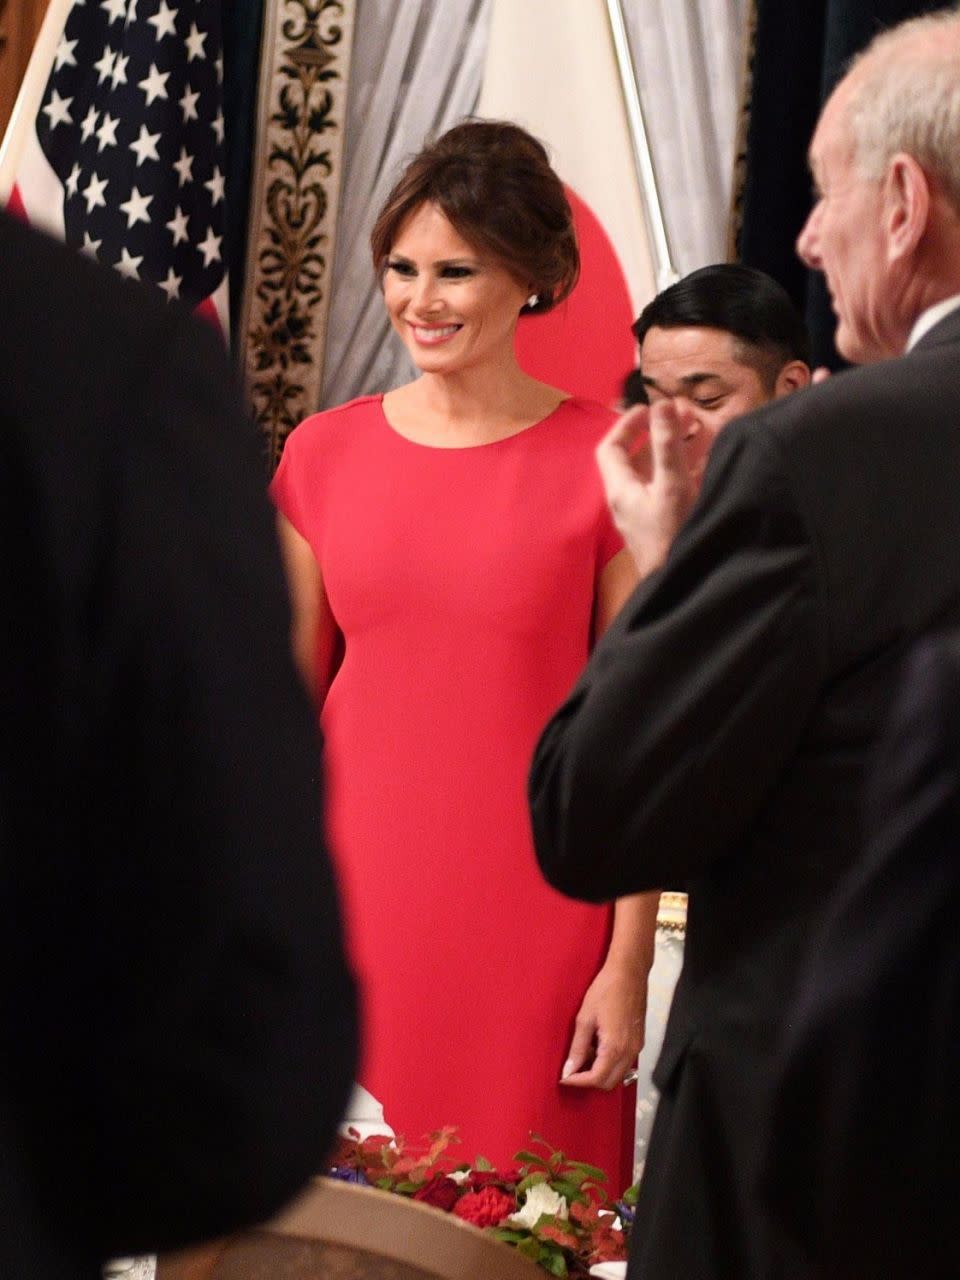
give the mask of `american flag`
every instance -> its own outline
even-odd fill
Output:
[[[220,0],[72,0],[54,56],[31,137],[25,145],[8,206],[29,220],[56,227],[67,243],[127,277],[151,283],[166,295],[207,313],[226,334],[225,167]],[[39,201],[56,207],[38,209]]]

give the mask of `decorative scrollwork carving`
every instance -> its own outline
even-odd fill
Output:
[[[297,421],[316,407],[322,373],[322,327],[326,312],[325,283],[331,239],[331,221],[335,214],[345,89],[344,67],[348,59],[353,16],[349,0],[276,0],[283,10],[275,48],[269,116],[259,127],[267,129],[265,172],[257,176],[259,185],[251,228],[253,269],[248,280],[247,363],[250,393],[257,419],[264,433],[269,466],[276,466],[286,437]]]

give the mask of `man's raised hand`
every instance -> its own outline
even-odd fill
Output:
[[[661,400],[652,406],[636,405],[621,416],[597,446],[596,457],[612,517],[642,577],[662,566],[678,531],[694,503],[701,479],[689,463],[686,442],[698,432],[693,411],[681,401]]]

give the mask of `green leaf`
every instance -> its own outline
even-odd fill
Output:
[[[394,1186],[393,1178],[384,1177],[377,1180],[374,1184],[377,1188],[390,1191]]]
[[[560,1195],[565,1197],[569,1203],[574,1200],[578,1200],[582,1202],[587,1202],[587,1197],[582,1194],[579,1186],[564,1179],[552,1179],[550,1184],[553,1189]]]
[[[608,1202],[608,1193],[606,1187],[588,1179],[581,1184],[581,1190],[585,1193],[589,1193],[590,1198],[594,1200],[599,1199],[604,1202]]]
[[[557,1246],[541,1245],[538,1260],[539,1264],[551,1274],[558,1277],[565,1277],[569,1274],[565,1256],[562,1250]]]
[[[530,1174],[522,1180],[517,1186],[517,1191],[518,1195],[527,1191],[533,1186],[543,1183],[547,1181],[546,1175],[540,1171]]]
[[[625,1191],[622,1197],[622,1201],[629,1206],[634,1206],[638,1203],[639,1184],[634,1184]]]
[[[602,1183],[606,1183],[607,1179],[604,1171],[592,1165],[583,1162],[575,1161],[571,1163],[570,1168],[581,1172],[595,1181]]]
[[[530,1238],[529,1233],[524,1231],[514,1230],[498,1227],[488,1229],[495,1238],[506,1243],[516,1245]]]
[[[541,1213],[534,1225],[532,1229],[535,1231],[542,1225],[553,1225],[557,1220],[556,1215],[548,1213]]]
[[[478,1155],[474,1163],[474,1168],[479,1172],[490,1172],[494,1170],[493,1164],[482,1155]]]
[[[395,1184],[393,1189],[400,1194],[411,1195],[421,1188],[424,1184],[420,1182],[402,1181]]]
[[[548,1166],[542,1157],[529,1150],[521,1150],[514,1155],[514,1162],[533,1165],[545,1170]]]
[[[541,1244],[532,1236],[528,1236],[517,1244],[517,1251],[535,1262],[539,1261],[541,1250]]]

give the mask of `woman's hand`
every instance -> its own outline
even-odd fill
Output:
[[[634,1069],[644,1038],[647,974],[642,965],[633,966],[608,959],[587,990],[576,1019],[575,1030],[560,1082],[571,1087],[611,1089],[621,1086],[627,1073]]]

